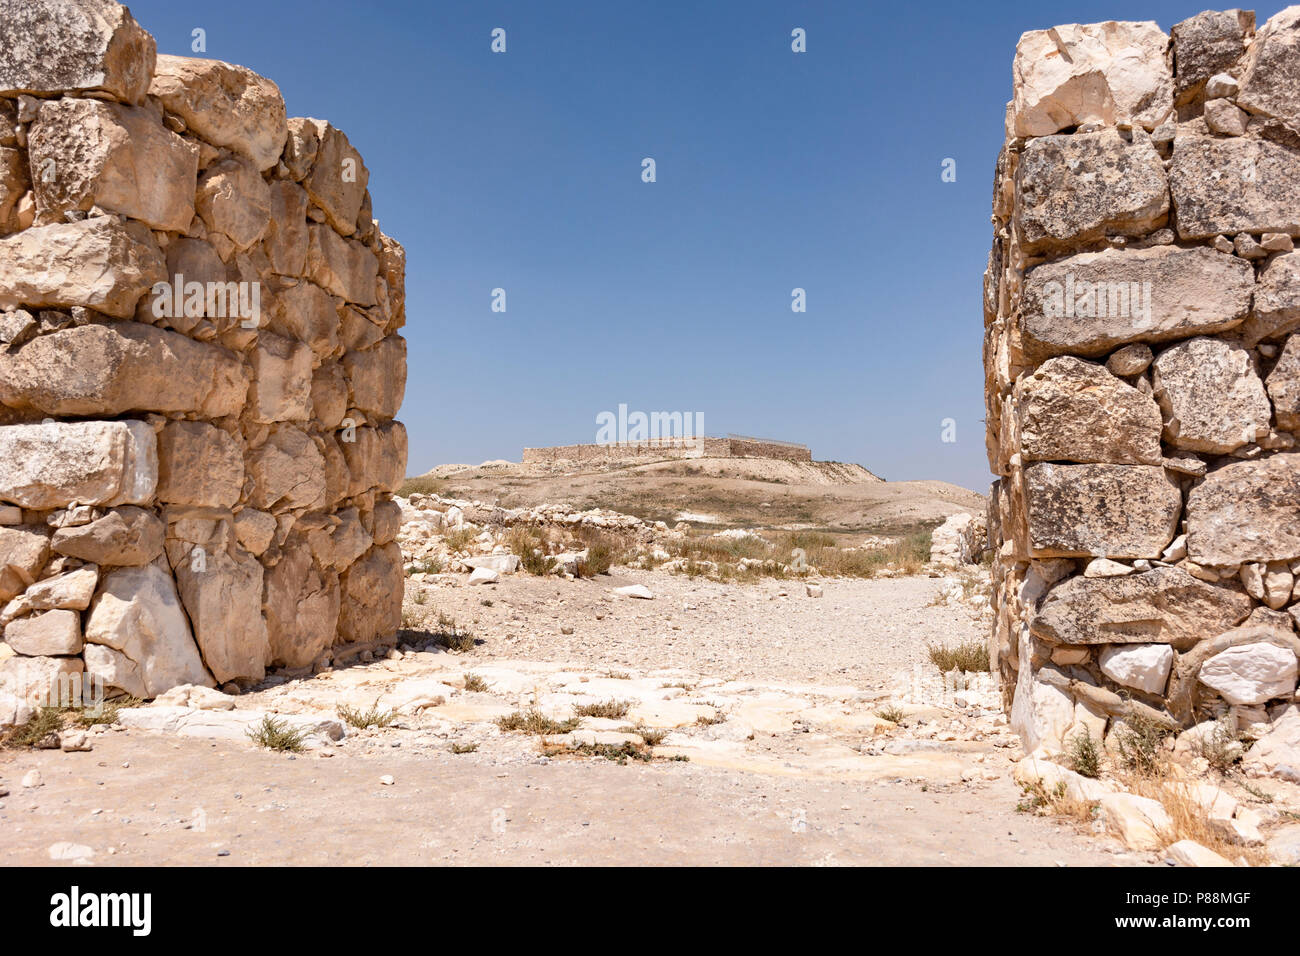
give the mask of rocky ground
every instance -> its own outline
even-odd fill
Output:
[[[1300,787],[1279,778],[1208,780],[1206,762],[1179,739],[1191,797],[1207,804],[1204,829],[1159,817],[1162,783],[1083,776],[1042,754],[1026,755],[1009,725],[992,674],[935,667],[931,648],[982,648],[990,628],[986,573],[977,566],[881,567],[874,578],[797,574],[779,561],[740,581],[691,572],[678,561],[643,560],[692,532],[606,512],[576,514],[562,508],[507,512],[475,502],[425,498],[401,502],[406,522],[399,537],[408,559],[404,627],[394,645],[341,646],[309,672],[282,672],[237,696],[188,685],[45,740],[46,749],[0,749],[0,846],[13,862],[116,863],[882,864],[1123,865],[1295,862],[1300,850]],[[586,564],[604,537],[577,553],[574,538],[589,532],[615,536],[627,561],[597,574]],[[516,525],[527,526],[547,564],[518,568]],[[1170,846],[1163,831],[1197,837]]]
[[[199,688],[122,714],[117,725],[90,733],[91,752],[11,751],[0,757],[0,844],[12,862],[165,863],[381,863],[1084,864],[1139,863],[1148,859],[1049,819],[1017,812],[1013,762],[1022,756],[987,680],[955,692],[926,661],[926,643],[974,636],[983,625],[967,605],[941,603],[951,577],[828,582],[820,599],[778,582],[737,588],[648,571],[635,576],[656,594],[650,601],[613,594],[630,573],[579,581],[516,575],[489,587],[412,580],[407,609],[456,618],[476,639],[474,650],[407,649],[232,698]],[[621,717],[582,717],[576,730],[539,736],[500,729],[498,718],[535,709],[563,722],[578,706],[613,702],[628,706]],[[244,730],[265,712],[293,715],[311,733],[301,754],[269,752],[246,739]],[[357,730],[337,718],[339,706],[396,711],[388,727]],[[427,639],[419,624],[404,640]]]

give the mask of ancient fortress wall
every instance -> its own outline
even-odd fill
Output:
[[[1005,144],[997,163],[993,208],[995,238],[985,284],[985,357],[989,460],[995,473],[990,522],[997,617],[991,648],[1025,747],[1058,747],[1070,733],[1106,734],[1136,714],[1177,726],[1218,716],[1251,725],[1277,718],[1294,696],[1297,680],[1300,548],[1300,277],[1300,121],[1300,7],[1288,8],[1257,30],[1250,11],[1206,12],[1162,32],[1154,23],[1108,23],[1026,33],[1017,46]]]
[[[277,85],[241,67],[213,60],[157,55],[154,39],[111,0],[5,0],[0,3],[0,602],[0,723],[13,722],[65,675],[84,672],[84,685],[151,698],[178,684],[222,685],[260,680],[268,667],[309,668],[341,643],[384,641],[399,628],[403,580],[396,536],[401,512],[391,498],[406,470],[406,434],[396,416],[405,386],[404,251],[374,222],[363,159],[340,130],[321,120],[288,117]]]
[[[653,461],[669,459],[749,457],[779,459],[795,461],[813,461],[810,449],[803,445],[743,438],[705,438],[682,440],[669,439],[607,444],[583,444],[523,449],[522,463],[554,464],[559,462],[582,463],[598,463],[628,461]]]

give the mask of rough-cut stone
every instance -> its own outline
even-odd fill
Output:
[[[1150,347],[1142,343],[1133,343],[1122,347],[1110,355],[1106,361],[1106,367],[1113,375],[1124,377],[1141,374],[1149,367],[1154,357]]]
[[[1119,684],[1156,695],[1163,694],[1174,659],[1173,648],[1163,644],[1136,644],[1132,645],[1110,645],[1103,648],[1099,656],[1099,666],[1103,673]]]
[[[338,626],[340,606],[340,592],[337,574],[324,573],[313,565],[310,551],[299,538],[295,548],[292,537],[282,559],[265,573],[263,602],[267,623],[271,662],[285,667],[303,667],[311,665],[332,645]]]
[[[1205,105],[1205,122],[1211,132],[1229,136],[1242,136],[1246,134],[1248,118],[1247,114],[1226,98],[1209,100]]]
[[[375,488],[390,493],[396,492],[403,482],[407,456],[407,437],[405,428],[400,422],[393,422],[376,428],[356,427],[353,441],[343,441],[342,446],[350,477],[348,495],[355,496]]]
[[[1254,15],[1252,11],[1228,10],[1203,12],[1174,25],[1171,31],[1175,65],[1175,95],[1179,102],[1190,102],[1204,91],[1208,81],[1216,75],[1229,71],[1236,65],[1245,49],[1247,38],[1254,28]]]
[[[80,615],[72,610],[51,610],[11,621],[4,627],[4,640],[19,654],[31,656],[62,656],[79,654],[83,646],[81,631]]]
[[[1290,125],[1293,129],[1300,130],[1300,6],[1289,6],[1268,20],[1258,33],[1245,61],[1240,77],[1239,105],[1254,113],[1278,119]]]
[[[50,415],[114,415],[132,411],[196,413],[212,419],[239,412],[248,392],[248,375],[236,354],[218,345],[198,342],[173,332],[133,322],[73,327],[41,336],[15,352],[0,353],[0,402],[18,408],[32,408]]]
[[[324,211],[330,225],[343,236],[351,236],[357,227],[357,221],[369,179],[369,173],[360,156],[342,132],[327,122],[317,121],[318,147],[310,173],[301,181],[313,203]]]
[[[1086,463],[1159,464],[1163,458],[1160,445],[1161,415],[1152,397],[1118,379],[1103,367],[1074,357],[1062,356],[1047,361],[1017,385],[1016,396],[1023,460],[1050,461],[1060,460]]]
[[[54,705],[71,706],[85,701],[84,687],[82,675],[84,666],[80,658],[65,656],[17,656],[0,660],[0,694],[12,695],[25,703],[36,706]]]
[[[158,467],[155,433],[146,423],[135,421],[91,422],[50,422],[38,425],[0,426],[0,499],[31,509],[63,508],[74,503],[94,505],[143,504],[151,502],[157,485]]]
[[[375,288],[378,271],[378,261],[368,248],[360,243],[342,238],[330,226],[312,223],[309,227],[309,243],[307,261],[307,273],[313,281],[332,294],[361,306],[370,306],[376,303]]]
[[[1165,844],[1164,835],[1173,831],[1173,822],[1160,801],[1127,793],[1114,793],[1101,798],[1101,808],[1108,830],[1124,842],[1132,850],[1156,850]]]
[[[1292,335],[1287,338],[1282,352],[1277,362],[1265,381],[1269,399],[1271,400],[1278,428],[1290,431],[1300,429],[1300,336]]]
[[[1297,676],[1297,663],[1295,654],[1290,650],[1265,642],[1232,646],[1202,663],[1198,676],[1201,682],[1216,691],[1230,704],[1244,706],[1261,704],[1271,699],[1282,697],[1290,700],[1296,690]]]
[[[162,522],[150,512],[138,507],[126,506],[112,509],[102,517],[84,525],[60,528],[54,532],[50,547],[56,553],[107,566],[138,566],[150,563],[162,554],[164,543],[164,527]]]
[[[1247,562],[1291,561],[1300,558],[1300,454],[1282,453],[1255,460],[1230,463],[1212,472],[1190,492],[1187,508],[1188,554],[1193,563],[1211,566],[1234,566]]]
[[[401,336],[389,336],[373,348],[363,352],[350,352],[345,354],[342,361],[350,387],[351,407],[380,419],[393,419],[401,405],[406,381],[406,342]]]
[[[277,179],[270,184],[270,216],[268,228],[264,239],[264,247],[272,271],[285,276],[302,276],[305,272],[308,243],[307,216],[308,197],[306,192],[297,184]]]
[[[1248,596],[1240,591],[1198,580],[1179,567],[1159,567],[1147,572],[1124,577],[1096,579],[1074,577],[1058,584],[1044,597],[1029,625],[1034,636],[1053,644],[1169,644],[1178,650],[1185,650],[1207,635],[1221,633],[1243,622],[1254,605]]]
[[[44,566],[49,554],[50,533],[48,528],[37,525],[0,526],[0,600],[9,601],[34,582]]]
[[[106,685],[136,696],[153,697],[179,684],[215,685],[213,679],[205,670],[170,574],[153,564],[142,567],[114,569],[105,575],[85,623],[86,667],[88,673],[102,675]]]
[[[33,227],[0,240],[0,309],[86,306],[116,318],[131,317],[141,296],[157,283],[166,279],[166,262],[148,230],[129,230],[116,217],[98,216],[75,222]]]
[[[1031,554],[1035,557],[1092,556],[1119,558],[1158,558],[1174,537],[1182,502],[1178,486],[1169,479],[1163,469],[1155,466],[1094,464],[1068,465],[1041,463],[1025,468],[1024,477]]]
[[[1268,435],[1272,411],[1264,386],[1254,368],[1249,353],[1220,339],[1198,337],[1175,345],[1161,352],[1152,365],[1154,392],[1165,418],[1164,437],[1173,447],[1217,454],[1225,454]]]
[[[244,508],[234,515],[234,532],[240,545],[254,555],[262,555],[271,544],[278,527],[275,517],[270,513],[251,508]]]
[[[1254,301],[1254,313],[1246,328],[1250,333],[1243,344],[1251,348],[1261,340],[1292,331],[1300,326],[1300,251],[1273,257],[1261,271]]]
[[[331,430],[339,426],[346,414],[349,402],[349,392],[347,380],[342,365],[336,361],[321,365],[313,374],[311,389],[311,402],[314,418],[323,429]]]
[[[339,634],[343,641],[370,641],[393,636],[401,626],[401,610],[402,596],[386,584],[395,574],[401,574],[402,560],[400,548],[394,543],[380,547],[375,547],[340,577],[342,600],[339,619]]]
[[[160,432],[158,442],[159,469],[158,498],[163,503],[223,508],[230,508],[239,500],[244,480],[244,462],[241,444],[236,438],[218,428],[203,422],[171,421]]]
[[[310,437],[300,429],[290,426],[276,426],[264,444],[250,452],[247,459],[249,475],[255,484],[248,500],[256,508],[275,511],[313,507],[324,498],[325,490],[325,466],[323,456]]]
[[[277,291],[275,304],[267,325],[269,331],[306,343],[322,359],[333,355],[339,343],[340,318],[335,299],[314,283],[306,280]]]
[[[1248,315],[1255,286],[1254,271],[1248,262],[1204,248],[1185,249],[1160,245],[1149,249],[1084,253],[1033,268],[1026,274],[1021,311],[1021,328],[1025,349],[1035,354],[1049,355],[1067,352],[1097,357],[1126,342],[1155,342],[1230,329],[1240,324]]]
[[[238,251],[245,249],[262,239],[270,224],[272,209],[272,192],[250,161],[242,158],[232,157],[220,161],[207,168],[199,180],[196,201],[197,211],[209,231],[225,235]]]
[[[165,129],[150,110],[90,99],[67,99],[45,102],[28,134],[29,163],[37,173],[33,182],[37,212],[44,222],[61,221],[66,210],[89,210],[93,205],[137,219],[160,231],[186,232],[193,218],[199,150],[196,145]]]
[[[1152,130],[1168,117],[1173,108],[1173,82],[1164,58],[1169,39],[1154,22],[1107,22],[1098,24],[1058,26],[1050,30],[1028,31],[1020,37],[1013,66],[1015,93],[1010,109],[1009,136],[1042,136],[1072,127],[1095,123],[1107,125],[1132,122]]]
[[[1271,723],[1268,730],[1247,752],[1242,761],[1243,768],[1248,773],[1260,773],[1273,775],[1296,782],[1300,782],[1300,707],[1293,703],[1288,703],[1273,710]],[[1299,858],[1291,862],[1300,862]]]
[[[255,421],[263,423],[305,421],[312,417],[312,391],[313,353],[309,346],[266,332],[260,334],[257,345],[251,357],[254,374],[254,382],[250,397],[250,410]]]
[[[162,55],[157,58],[156,72],[148,92],[160,99],[167,111],[177,115],[196,133],[214,145],[228,148],[251,159],[259,171],[267,170],[279,160],[287,135],[286,113],[282,96],[276,84],[243,67],[215,60]]]
[[[1221,234],[1274,232],[1300,237],[1300,191],[1295,188],[1300,179],[1300,152],[1267,140],[1237,137],[1213,138],[1181,134],[1176,138],[1169,175],[1179,239],[1208,239]]]
[[[98,567],[87,566],[46,578],[32,585],[24,592],[6,605],[0,619],[9,620],[33,612],[56,610],[80,611],[88,608],[94,594],[98,580]],[[39,653],[77,653],[48,651]],[[20,650],[20,653],[38,653]]]
[[[155,67],[156,49],[154,38],[136,23],[126,7],[112,0],[4,0],[0,5],[0,96],[11,97],[17,94],[103,93],[127,103],[143,102]]]
[[[1127,139],[1113,128],[1096,132],[1044,137],[1030,141],[1022,153],[1016,172],[1016,220],[1023,250],[1030,254],[1061,249],[1114,236],[1139,236],[1162,226],[1169,213],[1169,194],[1163,163],[1148,137],[1139,131]]]
[[[263,593],[263,566],[250,554],[229,544],[230,529],[227,522],[188,522],[189,530],[199,530],[199,534],[187,533],[184,541],[169,540],[169,558],[174,552],[177,559],[172,561],[181,600],[192,624],[195,638],[205,663],[218,684],[236,680],[258,681],[262,679],[270,649],[261,605]]]

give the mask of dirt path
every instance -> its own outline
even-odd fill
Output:
[[[0,848],[7,863],[50,864],[52,854],[93,864],[471,864],[1112,865],[1155,860],[1049,819],[1018,813],[1012,763],[1022,755],[987,681],[956,691],[923,668],[927,641],[963,639],[982,630],[978,610],[935,601],[951,580],[923,578],[829,582],[821,600],[775,582],[740,588],[643,573],[657,599],[640,601],[611,594],[629,575],[575,582],[515,576],[485,588],[415,580],[408,586],[409,607],[471,623],[482,644],[470,654],[425,647],[245,694],[125,712],[122,726],[94,734],[92,752],[20,751],[0,755]],[[310,738],[311,749],[298,754],[269,753],[246,740],[243,729],[263,713],[332,719],[341,705],[365,709],[375,703],[397,716],[391,726]],[[585,717],[546,738],[500,730],[496,717],[533,709],[562,722],[582,705],[604,701],[627,705],[619,717]],[[651,741],[651,762],[608,760],[590,745]],[[897,724],[879,715],[886,702],[908,715]],[[19,781],[36,768],[44,784],[30,789]]]

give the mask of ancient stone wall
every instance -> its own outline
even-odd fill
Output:
[[[626,461],[652,461],[666,459],[750,457],[803,461],[812,461],[811,449],[801,445],[744,438],[704,438],[696,439],[665,439],[602,444],[583,444],[523,449],[522,463],[556,464],[560,462],[587,463]]]
[[[1257,30],[1250,11],[1205,12],[1172,27],[1172,38],[1153,23],[1107,23],[1026,33],[1019,42],[993,199],[994,242],[985,284],[987,444],[995,482],[989,508],[997,617],[991,651],[1025,747],[1059,748],[1072,733],[1108,734],[1137,715],[1174,726],[1216,717],[1251,726],[1277,719],[1295,695],[1300,553],[1300,282],[1300,119],[1300,7],[1290,7]]]
[[[288,117],[277,85],[244,68],[213,60],[157,55],[154,39],[111,0],[0,0],[0,602],[0,723],[15,720],[62,675],[83,673],[85,685],[150,698],[177,684],[224,685],[259,681],[269,667],[306,668],[328,658],[334,645],[387,640],[399,628],[403,582],[395,492],[406,470],[406,434],[396,417],[405,386],[404,250],[372,218],[366,165],[343,133],[325,121]]]

